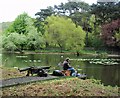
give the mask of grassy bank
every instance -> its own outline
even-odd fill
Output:
[[[19,69],[14,68],[0,67],[1,72],[2,70],[2,74],[0,78],[1,79],[7,79],[12,78],[25,76],[26,73],[24,72],[21,73],[17,70]]]
[[[39,82],[23,85],[11,87],[2,89],[3,93],[3,96],[117,96],[118,94],[118,88],[116,87],[106,86],[100,85],[102,84],[97,84],[96,80],[83,80],[76,78],[65,78],[63,79],[55,80],[51,80],[47,81]]]
[[[3,95],[1,96],[118,96],[118,87],[105,86],[98,81],[99,80],[89,79],[83,80],[73,77],[66,77],[68,78],[63,78],[51,80],[44,81],[32,83],[16,86],[4,88],[2,90]],[[14,69],[1,67],[2,71],[3,69],[2,74],[3,78],[8,78],[24,76],[26,74],[24,73],[19,73],[17,69]]]

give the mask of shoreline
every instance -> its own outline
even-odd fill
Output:
[[[59,52],[35,52],[27,51],[26,53],[26,51],[22,53],[17,51],[13,52],[5,51],[0,54],[4,53],[3,54],[5,53],[16,54],[59,54],[63,55],[68,54],[72,54],[76,55],[76,53],[74,52],[61,52],[63,53]],[[99,56],[101,54],[93,53],[84,53],[79,55],[88,55],[95,56]],[[118,54],[107,54],[107,57],[120,57],[120,55]]]

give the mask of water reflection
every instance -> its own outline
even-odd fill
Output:
[[[16,54],[3,54],[2,57],[2,65],[8,67],[17,67],[22,68],[28,66],[51,66],[51,72],[56,69],[62,69],[62,67],[58,66],[58,63],[62,61],[67,57],[71,57],[69,58],[73,59],[90,58],[94,58],[92,57],[83,56],[77,57],[75,55],[71,55],[67,54],[68,55],[52,54],[30,54],[26,55]],[[98,64],[91,64],[87,61],[81,61],[75,60],[71,60],[71,65],[81,73],[86,73],[88,77],[89,78],[93,78],[101,80],[103,84],[107,85],[111,85],[113,86],[117,85],[120,86],[120,82],[119,80],[120,78],[118,76],[120,72],[120,65],[106,66]]]

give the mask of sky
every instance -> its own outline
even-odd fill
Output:
[[[34,17],[35,17],[35,13],[39,12],[41,10],[39,9],[47,8],[49,6],[59,5],[61,2],[64,3],[65,3],[69,0],[0,0],[0,23],[4,22],[13,21],[14,21],[16,17],[24,12],[26,12],[29,16]],[[83,1],[90,4],[95,3],[98,1],[96,0],[81,0]]]

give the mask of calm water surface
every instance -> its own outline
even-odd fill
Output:
[[[2,65],[8,67],[16,67],[23,68],[27,66],[51,66],[50,70],[51,72],[56,69],[62,69],[58,64],[59,62],[64,60],[67,56],[68,57],[71,59],[79,59],[83,58],[81,59],[88,58],[94,58],[96,57],[82,56],[77,57],[74,55],[68,55],[52,54],[2,54]],[[118,76],[120,73],[120,64],[117,65],[107,66],[96,64],[90,64],[89,62],[85,61],[70,60],[71,64],[71,65],[81,73],[86,73],[89,79],[90,78],[94,78],[100,80],[101,80],[101,81],[104,85],[119,86],[120,86],[120,77]],[[63,58],[60,57],[63,56]]]

